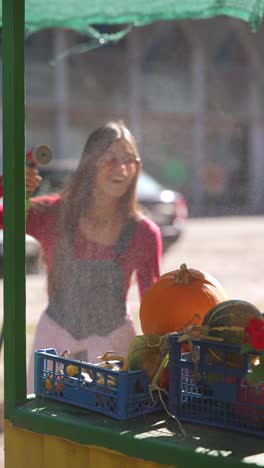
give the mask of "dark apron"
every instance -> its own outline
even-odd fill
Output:
[[[114,254],[112,259],[73,259],[68,270],[64,273],[63,286],[58,287],[50,299],[46,314],[63,328],[67,330],[75,339],[79,340],[92,335],[106,336],[125,323],[126,313],[126,297],[124,273],[119,262],[119,257],[125,254],[128,243],[132,236],[137,222],[136,220],[130,220],[124,227],[114,247]]]

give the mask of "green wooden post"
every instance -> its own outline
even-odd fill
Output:
[[[9,417],[16,405],[23,403],[26,398],[26,359],[25,316],[25,216],[25,185],[24,181],[25,173],[24,155],[25,151],[25,105],[24,76],[24,26],[25,4],[24,0],[3,0],[3,136],[4,197],[4,331],[5,399],[5,417]]]

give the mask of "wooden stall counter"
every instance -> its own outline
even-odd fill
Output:
[[[39,398],[35,398],[28,401],[22,406],[16,408],[9,419],[5,421],[5,468],[12,468],[111,468],[153,468],[173,466],[179,468],[209,467],[216,468],[243,466],[245,462],[249,466],[264,466],[264,443],[263,439],[237,432],[233,432],[195,424],[182,423],[187,436],[182,436],[176,421],[162,412],[139,417],[133,420],[119,421],[85,410],[64,404]]]

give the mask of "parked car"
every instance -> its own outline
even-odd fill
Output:
[[[160,226],[163,242],[165,248],[178,239],[183,233],[188,215],[188,209],[186,201],[184,197],[181,193],[167,189],[146,172],[143,170],[139,178],[137,189],[137,196],[138,202],[141,207],[143,212]],[[62,160],[53,162],[48,165],[39,167],[40,173],[43,179],[39,189],[37,195],[55,192],[60,190],[69,179],[75,167],[75,162],[71,160]]]
[[[183,195],[179,192],[168,189],[164,187],[145,171],[142,171],[138,181],[137,192],[138,201],[144,213],[159,225],[163,240],[164,248],[168,247],[172,243],[179,239],[183,232],[188,215],[188,210],[186,201]]]

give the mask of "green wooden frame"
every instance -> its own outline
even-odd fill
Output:
[[[231,467],[242,466],[242,456],[257,453],[262,444],[253,438],[235,434],[231,436],[227,433],[224,441],[216,431],[212,449],[219,446],[219,453],[223,447],[236,447],[236,455],[230,458],[212,457],[198,452],[200,441],[193,442],[194,426],[190,429],[191,437],[185,442],[162,436],[156,428],[157,436],[142,437],[142,430],[147,432],[155,422],[166,419],[162,413],[161,417],[150,416],[135,423],[127,422],[115,423],[111,420],[106,420],[101,416],[78,409],[37,399],[27,401],[26,390],[26,337],[25,314],[26,307],[25,278],[25,166],[23,154],[25,154],[25,101],[24,78],[24,30],[25,4],[24,0],[2,0],[3,4],[3,131],[4,175],[4,286],[5,380],[5,417],[17,427],[30,430],[37,433],[54,435],[84,444],[95,445],[115,450],[132,457],[136,457],[164,464],[185,468],[194,466],[219,468],[226,464]],[[199,428],[198,433],[203,434],[202,440],[212,444],[212,430],[208,428]],[[175,432],[175,422],[165,421],[167,430],[170,427]],[[247,466],[256,466],[253,461]]]
[[[5,416],[9,417],[17,405],[22,404],[26,399],[26,355],[25,310],[26,306],[25,293],[25,198],[23,194],[25,190],[25,165],[23,156],[25,152],[25,102],[24,79],[24,23],[25,7],[24,0],[3,0],[3,133],[4,201],[4,329],[5,343],[4,347],[5,387]]]

